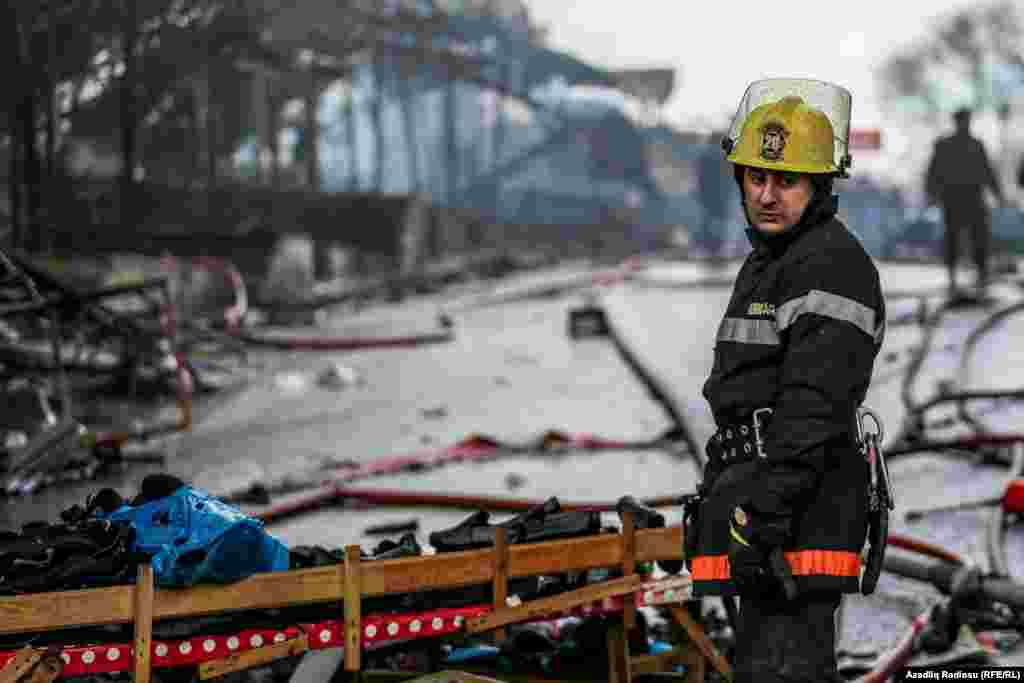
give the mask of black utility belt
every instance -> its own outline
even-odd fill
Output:
[[[708,447],[708,456],[710,460],[719,462],[725,466],[752,460],[757,457],[765,459],[764,442],[764,432],[774,412],[772,408],[759,408],[746,420],[725,425],[719,428],[713,436]]]

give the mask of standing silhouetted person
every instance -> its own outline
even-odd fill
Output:
[[[988,186],[1001,204],[1005,203],[1001,187],[981,141],[970,135],[971,110],[961,108],[953,116],[956,129],[955,134],[938,139],[926,175],[926,191],[930,198],[942,207],[945,229],[944,247],[945,259],[949,274],[950,297],[956,294],[956,271],[961,232],[969,230],[977,273],[977,287],[982,294],[988,283],[988,262],[990,242],[989,211],[984,198],[984,188]]]

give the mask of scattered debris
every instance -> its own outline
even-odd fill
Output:
[[[515,473],[509,473],[504,477],[504,482],[507,490],[513,491],[522,487],[526,482],[525,476]]]
[[[594,303],[588,303],[582,307],[571,309],[569,313],[568,328],[568,335],[572,340],[592,337],[604,337],[610,333],[608,321],[604,309]]]
[[[518,365],[537,365],[539,362],[537,358],[531,355],[524,353],[510,352],[506,353],[505,358],[508,363]]]
[[[397,522],[379,524],[370,526],[365,529],[363,533],[366,535],[388,535],[395,534],[414,533],[419,530],[419,520],[415,518],[409,520]]]
[[[309,381],[304,374],[296,372],[283,372],[275,375],[274,380],[274,385],[278,390],[289,393],[302,393],[308,389]]]
[[[421,410],[421,416],[426,419],[442,419],[448,417],[448,411],[447,407],[442,405],[443,406],[438,406]]]
[[[317,384],[323,388],[336,389],[342,389],[348,387],[365,385],[365,378],[360,371],[355,368],[335,362],[331,362],[317,377]]]

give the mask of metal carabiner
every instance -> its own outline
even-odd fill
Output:
[[[864,422],[865,418],[871,418],[875,425],[876,430],[873,434],[876,438],[878,443],[884,442],[884,427],[880,417],[873,411],[869,408],[859,407],[857,411],[858,415],[857,425],[858,441],[861,445],[862,453],[866,453],[866,442],[864,428]]]
[[[858,411],[858,439],[861,444],[861,451],[869,460],[873,475],[877,477],[878,492],[881,496],[883,503],[891,510],[895,508],[894,495],[886,461],[880,445],[884,439],[884,426],[879,416],[873,411],[868,408],[860,407]],[[866,418],[871,418],[875,425],[875,431],[865,433],[863,424]]]

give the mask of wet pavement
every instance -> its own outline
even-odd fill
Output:
[[[252,351],[241,389],[197,401],[197,421],[191,432],[170,444],[166,470],[216,494],[236,491],[259,481],[270,484],[285,477],[317,477],[316,468],[326,462],[357,461],[442,448],[476,432],[515,442],[532,440],[550,428],[634,441],[658,436],[671,424],[606,339],[571,340],[566,333],[569,310],[583,302],[580,292],[558,295],[556,290],[592,273],[584,264],[573,264],[549,271],[516,276],[494,284],[469,285],[397,304],[331,314],[320,331],[329,334],[435,331],[439,312],[450,315],[456,335],[451,343],[414,348],[336,353]],[[714,432],[710,412],[699,392],[711,366],[713,338],[728,299],[735,264],[716,272],[694,263],[652,265],[638,281],[599,289],[603,303],[617,329],[643,361],[666,385],[701,445]],[[525,456],[365,480],[359,487],[572,500],[612,501],[627,493],[638,497],[673,495],[693,490],[698,477],[691,460],[651,450],[589,454]],[[938,543],[983,562],[986,511],[957,512],[906,524],[904,510],[999,494],[1008,473],[1005,468],[975,465],[953,457],[915,456],[892,463],[897,499],[893,530]],[[428,533],[462,520],[467,511],[338,506],[276,524],[271,530],[290,545],[315,544],[333,547],[359,542],[368,550],[381,539],[363,534],[368,525],[419,519],[418,540],[426,547]],[[847,598],[840,646],[857,649],[890,647],[937,593],[919,584],[884,575],[874,596]],[[1024,333],[1024,315],[999,325],[975,350],[967,369],[971,388],[1024,386],[1024,369],[1017,343]],[[911,349],[921,341],[920,327],[890,327],[866,404],[882,415],[889,435],[896,433],[904,417],[899,381]],[[132,496],[151,466],[136,466],[106,480],[47,490],[31,498],[0,504],[0,526],[14,526],[35,519],[55,519],[59,511],[106,485]],[[984,313],[964,310],[945,319],[913,390],[918,402],[932,396],[937,381],[958,375],[959,345]],[[945,287],[945,273],[940,266],[886,264],[881,267],[885,291],[892,294],[890,319],[913,309],[917,301],[896,296],[905,292],[936,295]],[[361,384],[332,389],[316,382],[320,373],[332,363],[364,379]],[[984,417],[986,423],[1006,429],[1021,423],[1021,415],[1006,411]],[[1010,532],[1010,562],[1024,574],[1024,546]],[[996,288],[1007,302],[1024,295],[1014,285]],[[665,510],[671,522],[679,520],[679,510]]]

